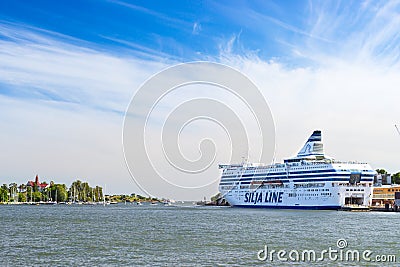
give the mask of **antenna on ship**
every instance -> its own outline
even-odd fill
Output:
[[[397,125],[395,123],[395,127],[399,135],[400,135],[400,131]]]

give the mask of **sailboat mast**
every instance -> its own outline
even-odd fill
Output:
[[[104,189],[102,193],[103,193],[103,204],[105,207],[106,203],[105,200],[105,196],[106,184],[104,185]]]

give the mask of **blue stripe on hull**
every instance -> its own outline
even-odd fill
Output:
[[[231,207],[248,208],[257,208],[276,209],[293,209],[312,210],[337,210],[341,209],[341,206],[277,206],[257,205],[234,205]]]

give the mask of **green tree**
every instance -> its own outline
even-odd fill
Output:
[[[53,183],[49,188],[50,196],[53,201],[62,202],[64,202],[68,200],[68,195],[67,188],[65,184],[55,184]]]
[[[8,188],[7,184],[4,184],[0,187],[3,189],[7,190],[7,192],[9,188]]]
[[[145,197],[140,195],[136,195],[139,200],[144,200],[147,198]]]
[[[54,185],[55,189],[55,192],[57,192],[57,196],[56,201],[59,202],[63,202],[67,201],[68,197],[68,195],[67,188],[65,184],[56,184]]]
[[[41,192],[34,192],[33,191],[32,196],[34,202],[38,202],[42,200],[42,196]]]
[[[39,189],[37,184],[34,184],[33,188],[33,192],[38,192],[38,188]]]
[[[102,187],[96,186],[94,189],[94,198],[96,202],[104,201],[103,200],[103,194]]]
[[[32,193],[33,195],[33,190],[31,186],[27,186],[26,189],[26,194],[27,202],[33,202],[33,198]]]
[[[3,188],[3,185],[0,189],[0,202],[8,202],[9,197],[8,190]]]
[[[79,180],[75,180],[71,185],[68,191],[67,190],[67,195],[69,196],[71,201],[85,201],[83,202],[92,201],[98,202],[103,200],[103,192],[101,187],[97,186],[94,188],[90,187],[90,186],[87,182],[83,182]]]
[[[18,201],[21,202],[26,202],[27,201],[26,194],[27,193],[18,193]]]
[[[221,194],[222,193],[217,193],[217,194],[211,197],[211,201],[215,202],[222,197]]]
[[[39,192],[41,195],[41,201],[48,201],[49,199],[49,195],[48,188],[44,189],[43,191],[39,191]]]
[[[387,174],[387,171],[383,169],[376,169],[376,172],[379,174]]]
[[[80,200],[86,202],[91,200],[91,190],[92,192],[91,188],[87,182],[83,182],[81,185],[81,196]]]
[[[81,199],[82,186],[82,182],[79,180],[77,180],[72,183],[70,188],[69,191],[69,195],[70,195],[72,199],[70,200],[75,201],[80,201]]]
[[[19,192],[25,191],[27,187],[26,184],[22,184],[18,186],[19,190]]]
[[[397,174],[392,175],[392,184],[400,184],[400,172],[395,173]]]

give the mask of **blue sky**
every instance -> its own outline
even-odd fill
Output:
[[[400,5],[398,1],[140,1],[15,1],[0,1],[0,141],[2,151],[0,180],[15,180],[22,182],[38,173],[47,180],[54,179],[69,183],[75,178],[85,179],[93,183],[107,184],[111,192],[125,192],[127,183],[132,186],[128,191],[138,190],[131,182],[121,155],[121,135],[123,115],[135,90],[149,77],[172,64],[198,60],[208,60],[229,65],[245,73],[259,86],[269,103],[275,118],[278,159],[294,154],[312,130],[319,128],[327,132],[329,151],[339,158],[367,161],[377,168],[384,167],[393,172],[399,171],[398,152],[400,148],[400,137],[395,134],[394,123],[400,124],[398,100],[400,47]],[[58,161],[53,161],[56,154]]]
[[[229,1],[209,1],[195,3],[191,1],[135,1],[131,2],[117,1],[34,1],[10,1],[1,3],[1,18],[5,21],[20,23],[55,32],[90,42],[87,45],[105,49],[121,48],[145,52],[160,53],[182,60],[188,60],[201,59],[205,56],[218,55],[221,41],[230,39],[234,35],[239,35],[245,49],[257,51],[264,56],[285,55],[284,50],[274,38],[292,35],[294,31],[285,27],[292,25],[291,27],[300,29],[308,25],[304,15],[308,12],[308,7],[301,2],[293,2],[287,5],[281,6],[271,1],[263,1],[248,3],[240,1],[233,3]]]
[[[356,57],[353,51],[368,50],[369,56],[380,57],[392,56],[392,63],[399,60],[397,51],[399,36],[395,33],[396,19],[399,9],[395,1],[233,1],[207,1],[195,3],[191,1],[120,1],[116,0],[102,1],[1,1],[0,6],[0,17],[2,24],[9,25],[13,28],[24,28],[73,44],[117,55],[127,55],[149,59],[158,56],[167,61],[180,61],[212,59],[218,58],[223,50],[239,54],[253,54],[264,60],[277,58],[289,66],[310,65],[317,63],[312,54],[317,53],[329,54],[334,53],[341,56]],[[364,46],[367,41],[371,42],[369,47]],[[376,39],[370,34],[377,34]],[[7,36],[0,36],[6,40]]]

